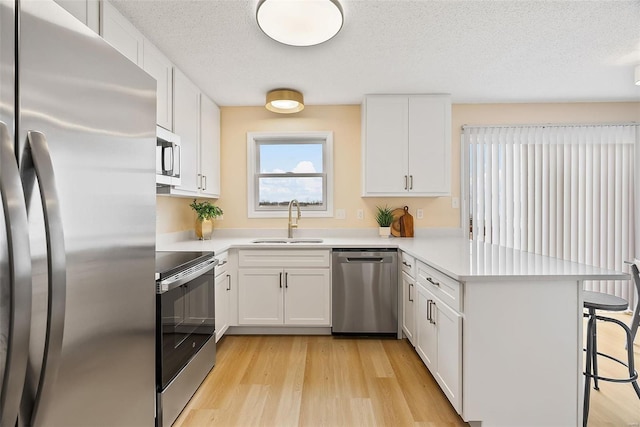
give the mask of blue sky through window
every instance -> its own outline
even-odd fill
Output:
[[[260,173],[323,173],[323,144],[259,144]],[[292,199],[296,199],[302,204],[321,205],[324,199],[323,190],[323,177],[297,177],[293,175],[289,177],[279,177],[269,178],[263,177],[258,180],[259,192],[259,205],[264,206],[286,205]]]
[[[322,154],[323,148],[322,144],[260,144],[260,173],[281,173],[285,172],[306,173],[321,173],[323,164],[322,159]]]

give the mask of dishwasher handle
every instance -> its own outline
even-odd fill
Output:
[[[349,263],[382,263],[384,262],[384,258],[382,257],[346,257],[346,262]]]

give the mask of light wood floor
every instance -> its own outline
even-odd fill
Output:
[[[292,336],[226,336],[219,342],[216,366],[177,420],[173,427],[225,426],[419,426],[440,427],[467,426],[455,412],[407,340]],[[599,391],[592,391],[589,427],[640,426],[640,402],[630,384],[602,383]],[[598,323],[599,349],[615,356],[625,358],[623,337],[613,325]],[[622,371],[602,361],[600,368],[601,375],[617,375]],[[640,336],[634,347],[636,361],[640,364]],[[631,316],[621,315],[620,319],[629,324]]]

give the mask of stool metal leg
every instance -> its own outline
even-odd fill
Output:
[[[598,376],[598,365],[597,354],[598,356],[597,347],[597,317],[594,309],[590,309],[590,313],[594,318],[592,330],[592,363],[593,369],[592,371],[593,375],[594,389],[599,391]]]
[[[592,368],[592,361],[594,360],[593,353],[593,348],[592,348],[594,340],[593,331],[593,326],[595,322],[595,313],[591,308],[589,311],[589,317],[587,325],[586,342],[586,359],[585,382],[584,394],[583,413],[583,427],[587,427],[590,399]]]

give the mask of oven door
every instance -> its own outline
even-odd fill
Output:
[[[157,295],[158,337],[157,343],[158,349],[157,371],[159,391],[164,390],[167,386],[187,364],[206,342],[214,336],[215,329],[214,275],[212,269],[206,273],[176,287],[171,287],[163,293]]]

